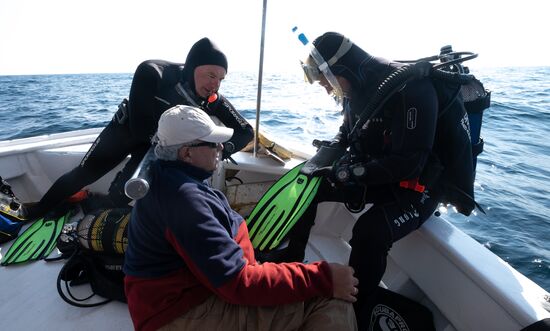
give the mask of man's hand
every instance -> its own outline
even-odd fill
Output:
[[[337,263],[328,263],[331,270],[333,285],[333,297],[339,299],[350,302],[356,302],[357,300],[356,295],[358,294],[358,290],[357,286],[359,282],[357,278],[353,276],[354,272],[353,268]]]

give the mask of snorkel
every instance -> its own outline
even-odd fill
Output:
[[[350,50],[353,44],[348,38],[344,38],[335,54],[327,62],[323,57],[313,43],[309,43],[308,39],[304,33],[298,33],[298,29],[296,26],[291,30],[297,34],[298,40],[304,46],[310,46],[309,55],[305,63],[301,60],[301,65],[307,80],[310,84],[320,80],[320,75],[322,74],[330,85],[332,89],[330,93],[340,106],[344,97],[343,91],[337,79],[330,69],[330,67],[334,64],[345,54]],[[315,63],[311,63],[312,60]]]

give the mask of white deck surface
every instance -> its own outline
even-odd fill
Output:
[[[18,265],[0,266],[0,285],[2,296],[0,303],[0,330],[7,331],[32,330],[36,331],[41,330],[77,330],[81,331],[92,330],[134,330],[126,304],[113,302],[98,307],[88,308],[82,308],[71,306],[62,299],[57,292],[56,281],[60,270],[65,260],[52,262],[47,262],[42,260]],[[0,247],[0,254],[4,255],[11,242]]]

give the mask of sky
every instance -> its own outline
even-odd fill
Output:
[[[0,0],[0,75],[28,74],[99,73],[132,73],[140,62],[147,59],[161,59],[183,63],[188,51],[194,42],[206,36],[215,41],[228,57],[230,71],[258,72],[259,66],[263,4],[263,0],[210,0],[206,1],[164,0],[146,1],[138,0]],[[455,51],[470,51],[479,54],[478,58],[467,63],[470,68],[504,66],[550,66],[550,0],[466,0],[458,1],[424,0],[267,0],[263,72],[272,73],[299,70],[299,62],[305,51],[290,30],[296,25],[311,40],[327,31],[336,31],[344,34],[370,54],[394,60],[411,60],[437,54],[442,46],[450,44]]]

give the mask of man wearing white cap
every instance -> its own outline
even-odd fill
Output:
[[[208,186],[207,180],[216,168],[223,142],[231,137],[233,129],[216,126],[207,114],[196,108],[185,106],[176,106],[164,112],[160,118],[156,135],[157,145],[155,150],[158,160],[151,164],[149,175],[151,189],[144,198],[136,202],[128,230],[128,246],[125,256],[125,288],[130,313],[136,330],[194,330],[200,328],[206,330],[356,330],[356,322],[351,302],[355,301],[357,280],[350,267],[322,261],[309,264],[297,263],[257,263],[246,225],[242,217],[230,207],[223,193]]]

